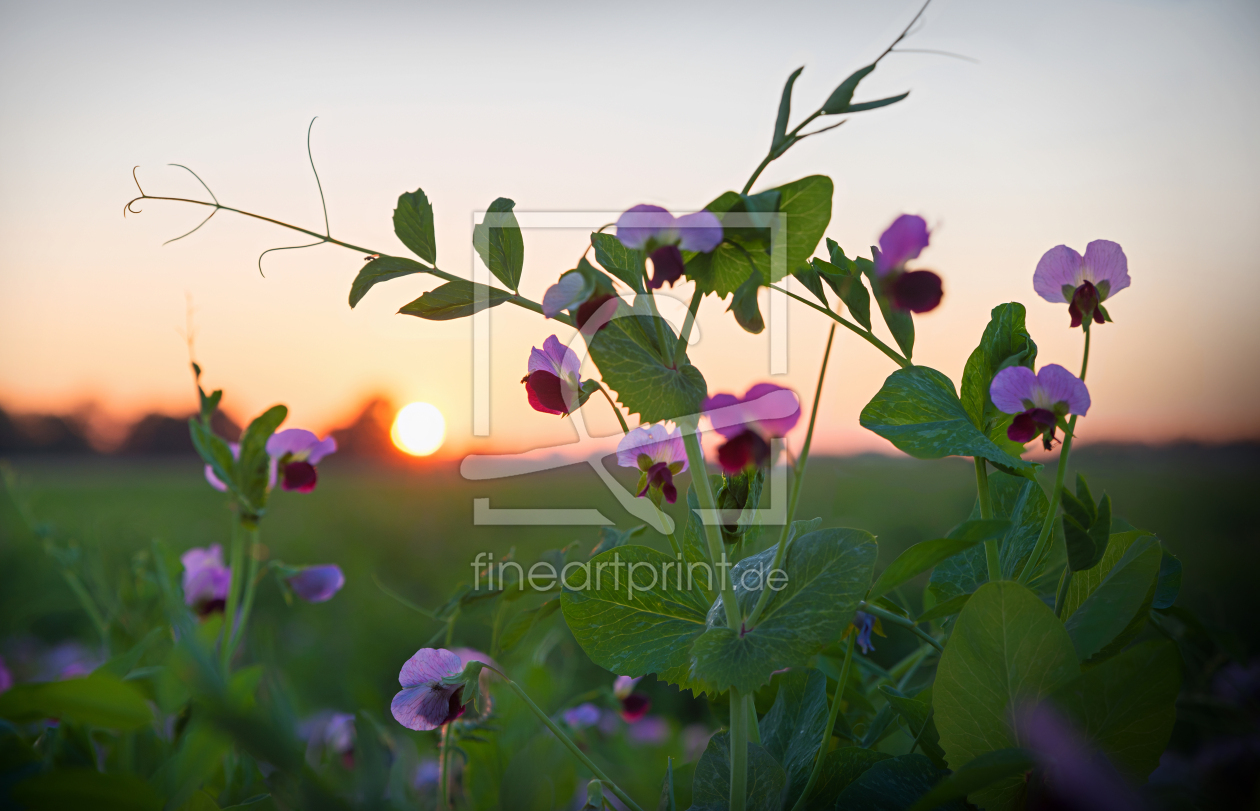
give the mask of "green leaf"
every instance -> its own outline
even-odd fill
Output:
[[[89,725],[122,730],[138,729],[153,723],[153,714],[145,697],[134,684],[105,673],[95,673],[89,676],[54,682],[19,684],[0,695],[0,716],[16,723],[26,723],[48,718],[57,718]]]
[[[1018,470],[1029,468],[1030,463],[1003,451],[972,423],[956,394],[952,382],[942,373],[925,366],[913,366],[896,370],[886,380],[882,388],[860,413],[860,424],[893,443],[899,449],[919,459],[934,459],[952,455],[982,457]]]
[[[947,559],[987,540],[1004,537],[1012,524],[1008,519],[989,520],[966,522],[951,533],[951,537],[925,541],[911,546],[895,559],[880,575],[867,597],[870,601],[882,596],[903,583],[928,570]]]
[[[1077,482],[1077,495],[1073,495],[1065,489],[1061,493],[1064,510],[1063,525],[1069,568],[1074,572],[1092,569],[1101,561],[1108,545],[1111,522],[1111,504],[1109,496],[1104,494],[1103,498],[1096,506],[1084,477],[1078,473]]]
[[[742,246],[723,242],[711,254],[711,270],[708,280],[712,290],[720,299],[736,292],[754,270],[761,275],[763,282],[771,277],[771,257],[762,251],[750,251]]]
[[[196,418],[190,418],[189,423],[190,433],[194,447],[204,462],[210,466],[217,478],[235,492],[236,488],[234,473],[235,459],[227,442],[215,434],[208,425]]]
[[[872,101],[854,104],[849,104],[845,112],[852,113],[881,108],[898,102],[908,97],[909,91],[895,96]]]
[[[811,259],[811,265],[818,273],[822,281],[826,282],[845,305],[855,320],[866,329],[871,329],[870,310],[870,296],[859,275],[851,270],[835,263],[834,259],[839,258],[845,263],[852,265],[844,256],[843,252],[833,240],[828,239],[827,243],[833,256],[833,261],[829,262],[819,259]]]
[[[909,811],[930,811],[949,801],[962,799],[992,785],[1016,776],[1020,777],[1034,767],[1035,761],[1028,750],[1020,748],[1007,748],[984,753],[958,769],[951,775],[939,783],[911,807]]]
[[[427,320],[442,321],[466,317],[485,309],[497,306],[512,298],[511,294],[499,289],[461,279],[446,283],[424,294],[400,309],[400,313],[419,317]]]
[[[1026,311],[1022,304],[1014,302],[999,305],[991,310],[991,320],[985,329],[980,342],[967,361],[964,371],[959,396],[964,408],[976,426],[987,433],[989,420],[999,415],[990,398],[989,391],[993,377],[999,370],[1011,365],[1020,365],[1034,370],[1037,348],[1025,326]]]
[[[1030,590],[1010,580],[981,585],[960,613],[939,664],[933,688],[934,717],[948,764],[957,769],[986,752],[1014,747],[1019,743],[1010,723],[1012,712],[1019,705],[1038,702],[1062,687],[1080,672],[1071,638],[1052,610]],[[974,795],[970,801],[989,810],[1013,809],[1022,793],[1024,780],[1020,777],[1005,780]]]
[[[619,675],[641,676],[650,673],[697,694],[706,687],[691,677],[690,648],[693,640],[704,631],[707,602],[698,590],[678,587],[678,561],[671,556],[645,546],[625,545],[592,557],[585,568],[570,571],[561,599],[565,620],[581,647],[596,664]],[[632,594],[628,580],[632,574],[635,584]],[[685,587],[689,578],[684,571],[681,583]],[[694,574],[702,579],[703,573],[698,570]]]
[[[643,423],[672,419],[699,412],[707,391],[707,384],[701,374],[685,357],[677,359],[678,368],[671,368],[664,363],[656,327],[657,318],[645,316],[623,316],[615,319],[596,333],[590,344],[590,353],[598,368],[605,384],[616,392],[619,400],[630,412],[639,414]],[[672,339],[675,333],[667,327],[666,334]]]
[[[795,70],[786,81],[779,106],[771,148],[772,153],[785,144],[787,128],[790,118],[791,101],[794,83],[804,69],[802,67]]]
[[[11,790],[11,797],[21,807],[36,811],[47,809],[91,809],[95,811],[157,811],[162,808],[162,800],[151,786],[138,776],[121,773],[104,774],[92,769],[58,769],[34,776],[14,785]]]
[[[819,778],[808,799],[807,809],[829,809],[836,808],[836,801],[844,790],[875,764],[891,758],[888,754],[856,746],[838,748],[826,753]]]
[[[765,468],[759,465],[753,473],[743,472],[733,475],[723,474],[715,491],[715,498],[718,509],[722,511],[723,524],[721,529],[723,541],[727,544],[738,543],[754,524],[754,515],[760,502],[765,479]]]
[[[1088,570],[1074,573],[1062,608],[1062,617],[1070,618],[1106,578],[1114,567],[1137,540],[1152,534],[1143,530],[1133,530],[1111,535],[1102,560],[1098,565]]]
[[[430,269],[411,259],[382,255],[366,263],[355,278],[349,296],[349,304],[351,308],[355,307],[372,287],[379,283],[414,274],[429,272]]]
[[[644,256],[642,251],[627,249],[614,235],[597,232],[591,234],[591,243],[594,247],[597,263],[633,290],[640,293],[644,292],[643,281]]]
[[[994,518],[1010,520],[1011,528],[999,544],[999,562],[1004,578],[1013,579],[1035,546],[1048,509],[1048,500],[1038,484],[1028,479],[998,471],[987,475]],[[945,603],[963,594],[971,593],[988,579],[985,549],[974,547],[937,565],[930,579],[929,589],[939,603]],[[977,498],[970,517],[973,521],[980,518],[980,506]]]
[[[840,794],[835,807],[847,811],[902,811],[924,794],[937,782],[942,774],[927,757],[919,754],[910,754],[891,758],[874,763]],[[961,801],[945,803],[936,807],[941,811],[965,811],[965,807]]]
[[[693,784],[693,804],[690,811],[725,811],[729,808],[730,782],[729,733],[723,732],[711,737],[705,751],[697,764]],[[784,771],[761,745],[749,742],[747,757],[747,782],[746,807],[748,811],[779,811],[786,778]]]
[[[775,188],[780,196],[779,211],[786,215],[783,225],[786,231],[786,267],[780,267],[771,262],[770,275],[764,280],[767,284],[777,282],[807,263],[817,247],[831,219],[834,184],[828,176],[812,175]],[[781,232],[777,238],[782,241],[785,235]]]
[[[488,208],[485,221],[474,226],[473,238],[476,251],[491,272],[511,291],[518,290],[523,264],[523,238],[513,211],[515,201],[505,198],[497,198]]]
[[[824,115],[830,115],[841,114],[849,111],[853,96],[859,83],[877,67],[874,63],[859,69],[845,79],[832,93],[821,108]]]
[[[917,739],[919,747],[938,769],[946,768],[944,752],[939,743],[939,733],[932,718],[930,702],[905,696],[891,686],[885,685],[880,687],[889,705],[904,721],[907,734],[913,739]]]
[[[167,628],[153,628],[138,642],[125,652],[115,655],[105,662],[95,671],[113,676],[122,679],[134,670],[146,653],[158,643],[169,638]]]
[[[647,529],[646,525],[639,525],[624,531],[619,530],[614,527],[601,527],[599,531],[599,541],[590,554],[593,557],[607,551],[627,544],[633,539],[645,533]]]
[[[554,598],[546,601],[537,607],[519,612],[510,619],[501,633],[498,642],[501,651],[508,651],[521,641],[535,625],[549,617],[560,608],[560,600]]]
[[[241,435],[239,455],[234,465],[236,489],[249,509],[259,515],[266,501],[270,478],[271,459],[266,449],[267,442],[287,416],[287,406],[275,405],[254,419]]]
[[[884,293],[883,284],[876,271],[874,262],[858,256],[854,261],[855,265],[869,280],[884,321],[892,334],[895,341],[907,359],[911,359],[915,338],[915,332],[912,314],[908,311],[897,308]],[[872,254],[878,256],[878,249],[872,246]]]
[[[853,616],[870,583],[878,547],[873,536],[863,530],[830,528],[811,532],[795,540],[788,549],[782,566],[787,578],[776,575],[772,586],[781,587],[769,600],[756,625],[743,631],[726,627],[721,597],[709,611],[706,632],[694,642],[694,673],[723,692],[733,685],[743,692],[751,692],[769,680],[773,672],[782,668],[803,666],[826,645],[836,641]],[[743,615],[747,617],[770,578],[776,546],[740,561],[731,570],[735,585],[735,597]]]
[[[422,189],[418,189],[414,192],[404,193],[399,197],[397,207],[392,215],[395,233],[401,242],[415,254],[432,265],[436,264],[436,258],[434,228],[434,216],[431,204]]]
[[[1127,642],[1125,633],[1136,619],[1144,620],[1153,600],[1162,559],[1162,549],[1157,539],[1149,536],[1134,542],[1091,595],[1064,622],[1081,662],[1105,657],[1117,650],[1116,641]]]
[[[971,597],[971,593],[964,593],[937,604],[922,613],[915,621],[919,623],[937,620],[953,616],[959,613]]]
[[[812,669],[807,671],[795,670],[781,676],[775,701],[768,713],[760,719],[759,728],[762,746],[783,767],[786,777],[785,808],[792,808],[804,789],[813,766],[828,713],[827,678],[820,672]]]
[[[1182,578],[1182,566],[1179,560],[1164,549],[1156,591],[1152,604],[1152,609],[1166,609],[1172,606],[1175,602],[1180,590]]]
[[[1164,640],[1152,640],[1134,646],[1097,666],[1088,669],[1054,694],[1053,700],[1090,742],[1103,751],[1114,765],[1132,779],[1143,781],[1157,765],[1171,735],[1176,718],[1176,701],[1181,685],[1181,664],[1176,645]]]
[[[758,291],[762,285],[762,275],[754,270],[735,292],[729,311],[733,312],[737,322],[747,333],[758,334],[764,330],[764,321],[759,308],[758,297]]]

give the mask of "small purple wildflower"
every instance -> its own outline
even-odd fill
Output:
[[[639,745],[659,746],[668,741],[670,736],[670,727],[666,719],[660,716],[648,716],[630,724],[627,730],[627,737],[632,744]]]
[[[354,752],[357,735],[355,724],[355,715],[347,713],[334,713],[329,719],[323,730],[323,741],[326,751],[338,757],[346,768],[350,769],[354,767]]]
[[[13,676],[7,667],[3,657],[0,657],[0,694],[8,690],[13,686],[14,682]]]
[[[880,236],[880,250],[875,263],[883,294],[899,309],[919,313],[931,311],[939,305],[943,295],[941,278],[935,272],[923,270],[906,270],[905,263],[918,257],[929,244],[930,234],[925,220],[920,216],[902,214]]]
[[[430,789],[437,786],[440,780],[441,768],[438,760],[434,758],[426,758],[418,764],[412,778],[412,787],[418,790]]]
[[[184,568],[182,584],[186,603],[200,617],[204,618],[215,612],[224,610],[231,582],[231,570],[223,563],[222,545],[215,544],[207,548],[193,548],[180,557]]]
[[[1039,770],[1042,781],[1030,780],[1030,794],[1037,795],[1029,807],[1068,808],[1083,811],[1137,811],[1142,807],[1139,800],[1121,778],[1056,711],[1045,703],[1023,708],[1015,717],[1021,744],[1031,750],[1041,765]]]
[[[1008,439],[1024,444],[1041,434],[1046,451],[1051,448],[1058,420],[1069,414],[1085,416],[1091,404],[1088,389],[1082,381],[1062,366],[1050,363],[1035,374],[1028,367],[1014,366],[999,371],[991,383],[990,394],[995,406],[1002,412],[1016,415],[1007,431]]]
[[[874,648],[871,638],[872,631],[876,628],[877,618],[872,614],[858,610],[852,622],[853,627],[857,629],[857,644],[864,654],[869,654]]]
[[[299,597],[308,602],[315,603],[325,602],[330,599],[344,586],[345,580],[342,570],[335,564],[320,565],[304,567],[295,574],[286,578],[289,585]]]
[[[601,709],[593,703],[587,702],[567,710],[563,714],[563,719],[568,726],[575,730],[580,730],[597,725],[601,717]]]
[[[646,696],[633,692],[634,687],[643,677],[636,677],[620,676],[614,682],[614,696],[618,699],[620,706],[619,714],[628,723],[633,723],[643,717],[651,707],[651,700]]]
[[[652,261],[653,272],[647,286],[655,291],[668,282],[671,286],[684,274],[684,264],[681,251],[709,253],[721,243],[723,235],[721,223],[713,213],[704,210],[676,218],[665,209],[658,206],[642,204],[630,208],[620,216],[617,222],[617,237],[628,249],[644,251]]]
[[[397,693],[391,703],[391,712],[399,723],[412,730],[423,731],[436,729],[460,717],[466,708],[461,700],[463,687],[446,685],[443,680],[460,674],[465,667],[457,653],[444,649],[422,648],[403,665],[399,677],[400,684],[404,689]]]
[[[1083,256],[1065,245],[1059,245],[1046,252],[1039,261],[1033,276],[1034,290],[1047,301],[1058,303],[1068,303],[1072,327],[1081,326],[1087,328],[1090,321],[1101,324],[1111,320],[1101,303],[1130,285],[1126,255],[1119,244],[1108,240],[1096,240],[1089,243]]]
[[[677,491],[672,478],[687,469],[686,451],[681,433],[677,428],[669,428],[661,423],[647,427],[640,426],[627,433],[617,446],[618,464],[623,467],[638,468],[641,472],[637,497],[645,497],[651,492],[659,494],[670,504],[676,503]]]
[[[272,464],[284,473],[280,486],[285,490],[306,493],[314,489],[317,482],[316,465],[325,457],[337,450],[336,439],[330,436],[321,441],[313,432],[302,429],[287,429],[273,434],[266,443],[266,449],[272,460]]]
[[[543,349],[532,348],[527,368],[528,374],[522,381],[526,387],[529,404],[537,411],[549,414],[565,415],[571,413],[571,407],[576,408],[581,384],[580,373],[580,361],[572,350],[560,342],[557,336],[553,335],[545,339]]]
[[[714,429],[728,440],[718,450],[718,459],[726,473],[737,473],[749,467],[765,464],[770,456],[769,438],[784,437],[796,424],[801,417],[800,403],[793,391],[770,383],[759,383],[751,387],[742,398],[726,393],[720,393],[706,398],[702,406]]]

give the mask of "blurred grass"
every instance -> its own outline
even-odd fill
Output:
[[[300,709],[386,707],[401,663],[437,631],[437,624],[389,599],[373,583],[373,574],[410,599],[429,607],[440,605],[460,582],[471,579],[469,564],[479,551],[493,552],[497,561],[514,545],[521,561],[532,562],[540,551],[578,541],[587,550],[596,543],[596,527],[475,527],[472,521],[473,497],[490,497],[492,507],[595,507],[625,528],[632,522],[585,464],[498,482],[465,482],[454,463],[398,468],[368,466],[334,458],[320,467],[321,485],[310,495],[277,492],[262,527],[271,556],[293,564],[338,562],[348,575],[346,589],[327,604],[286,606],[271,583],[260,586],[258,612],[264,622],[251,641],[256,658],[283,662]],[[1255,573],[1260,570],[1260,502],[1254,497],[1260,481],[1260,445],[1186,446],[1155,448],[1121,446],[1085,448],[1073,457],[1073,470],[1085,471],[1095,494],[1111,493],[1117,515],[1159,534],[1184,564],[1182,602],[1253,650],[1260,639],[1260,623],[1250,609]],[[131,555],[158,537],[178,550],[227,542],[230,518],[224,498],[206,485],[197,460],[136,461],[12,459],[38,519],[55,525],[59,536],[100,550],[107,571],[122,571]],[[879,536],[882,567],[910,544],[940,535],[967,516],[974,498],[974,471],[968,459],[927,462],[868,455],[848,458],[818,458],[812,462],[798,517],[823,516],[824,525],[863,527]],[[53,641],[69,636],[92,637],[73,597],[6,499],[0,499],[0,641],[25,633]],[[604,678],[563,632],[557,650],[569,678],[588,685]],[[651,688],[659,709],[695,721],[705,709],[660,686]],[[488,645],[488,622],[474,613],[458,625],[455,644]],[[562,625],[558,616],[534,633],[534,640]],[[666,541],[657,535],[651,542],[665,549]],[[901,646],[888,643],[888,657]]]

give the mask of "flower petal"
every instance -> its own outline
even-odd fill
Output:
[[[204,474],[207,481],[213,488],[221,492],[227,492],[227,485],[218,478],[210,465],[205,465]]]
[[[915,313],[926,313],[938,307],[943,296],[942,279],[933,271],[917,270],[900,273],[891,286],[891,297],[895,307]]]
[[[1040,259],[1034,272],[1033,283],[1035,292],[1047,301],[1058,303],[1067,303],[1068,299],[1064,296],[1063,289],[1065,285],[1075,289],[1079,284],[1079,275],[1084,259],[1074,250],[1064,245],[1058,245],[1046,252]]]
[[[560,378],[547,371],[540,370],[531,373],[525,380],[528,402],[536,410],[543,413],[562,415],[569,414],[563,393],[563,385]]]
[[[444,677],[456,675],[462,672],[464,665],[459,656],[450,650],[429,648],[421,648],[400,668],[399,683],[404,687],[413,687],[424,684],[431,684],[441,681]]]
[[[405,689],[396,694],[391,703],[391,711],[396,720],[405,727],[417,731],[426,731],[436,729],[444,724],[450,714],[450,700],[456,688],[435,688],[428,684]]]
[[[617,449],[618,465],[625,467],[638,468],[638,456],[647,455],[655,463],[664,463],[668,464],[681,463],[682,467],[679,472],[687,469],[685,448],[680,430],[667,428],[664,424],[656,424],[649,426],[639,426],[628,433],[619,443]]]
[[[723,230],[719,219],[711,212],[704,210],[676,218],[675,224],[680,236],[679,246],[683,250],[702,253],[712,252],[721,242],[723,237]]]
[[[1022,413],[1026,408],[1024,401],[1034,399],[1037,377],[1029,368],[1021,366],[1012,366],[998,372],[993,379],[990,388],[990,396],[997,408],[1004,413],[1013,414]]]
[[[769,437],[783,437],[797,424],[801,416],[800,403],[795,393],[789,389],[766,382],[753,385],[746,393],[744,399],[744,410],[749,421],[755,421],[759,428]]]
[[[344,586],[345,578],[339,566],[332,564],[305,567],[286,581],[301,598],[308,602],[315,603],[324,602],[330,599]]]
[[[740,399],[734,395],[727,393],[720,393],[706,398],[702,405],[702,410],[709,419],[714,430],[723,436],[730,438],[742,433],[745,429],[745,421]]]
[[[659,289],[667,283],[672,287],[683,274],[685,270],[682,256],[678,247],[674,245],[665,245],[655,250],[648,256],[652,263],[652,273],[647,286],[653,290]]]
[[[281,485],[283,490],[304,493],[310,492],[315,488],[318,478],[316,468],[307,461],[295,461],[284,465],[283,479]]]
[[[1131,281],[1128,272],[1127,257],[1119,244],[1108,240],[1095,240],[1088,244],[1083,260],[1083,269],[1090,275],[1095,286],[1105,280],[1109,285],[1106,298],[1113,296],[1116,292],[1129,286]]]
[[[306,460],[313,465],[318,464],[323,458],[337,451],[337,443],[334,436],[330,435],[323,440],[316,443],[310,447]]]
[[[930,237],[925,220],[920,216],[902,214],[884,231],[879,240],[880,254],[876,263],[877,272],[881,275],[895,268],[900,267],[910,260],[918,257],[923,249],[928,246]]]
[[[296,455],[308,450],[320,443],[317,435],[310,431],[303,429],[294,428],[275,432],[268,440],[266,444],[266,450],[270,456],[279,458],[287,454],[292,454]]]
[[[640,204],[629,209],[620,216],[616,225],[618,238],[624,246],[633,250],[643,249],[651,239],[655,238],[659,241],[670,241],[676,219],[664,208],[652,205]]]
[[[568,272],[561,276],[557,283],[548,288],[543,297],[542,302],[543,315],[547,318],[554,318],[564,310],[580,305],[585,299],[586,280],[580,273]]]
[[[1067,404],[1069,414],[1085,415],[1091,403],[1090,396],[1084,383],[1067,369],[1057,364],[1049,364],[1041,368],[1037,375],[1037,383],[1045,398],[1045,405],[1051,408],[1055,405],[1062,402]]]
[[[543,351],[553,364],[553,373],[560,377],[568,375],[577,380],[580,375],[580,362],[575,352],[567,346],[561,343],[557,336],[551,335],[544,342]]]

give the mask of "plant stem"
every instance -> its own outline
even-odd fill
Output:
[[[761,744],[761,739],[755,705],[755,700],[754,695],[750,694],[745,696],[744,704],[747,711],[747,720],[748,740],[752,743]]]
[[[665,535],[669,541],[674,552],[681,554],[682,550],[681,546],[676,537],[674,532],[669,532]],[[666,525],[666,515],[659,505],[652,501],[657,513],[661,518],[661,525],[663,529]]]
[[[988,484],[986,460],[982,457],[974,457],[977,487],[981,518],[985,520],[991,519],[993,515],[990,490]],[[985,547],[989,582],[995,582],[1001,579],[1001,570],[998,543],[997,539],[985,540]]]
[[[229,562],[230,575],[229,588],[225,603],[224,625],[221,635],[220,655],[222,668],[225,674],[228,674],[232,650],[232,641],[235,615],[243,577],[242,562],[244,541],[242,521],[238,520],[233,525]]]
[[[911,366],[911,362],[891,348],[871,332],[849,321],[834,311],[816,304],[783,288],[770,284],[768,288],[781,292],[798,301],[826,315],[847,328],[870,343],[903,368]]]
[[[1054,610],[1057,617],[1061,618],[1073,576],[1073,572],[1070,567],[1065,566],[1057,592]]]
[[[259,526],[255,524],[245,529],[249,539],[248,552],[249,561],[247,578],[244,582],[244,596],[239,623],[234,623],[230,653],[234,653],[236,647],[244,636],[248,623],[254,600],[258,577],[260,548],[259,543]]]
[[[1060,502],[1065,476],[1078,415],[1073,415],[1069,422],[1067,431],[1062,444],[1056,473],[1055,482],[1041,530],[1033,550],[1017,581],[1025,585],[1030,582],[1049,541]],[[1085,339],[1080,377],[1083,383],[1087,371],[1090,351],[1090,339],[1091,331],[1087,328],[1085,332]]]
[[[450,746],[451,724],[447,724],[442,727],[440,738],[439,767],[439,780],[441,788],[441,808],[445,811],[451,808],[450,795],[450,776],[449,772],[450,760]]]
[[[883,620],[903,627],[911,631],[938,650],[943,652],[943,646],[936,638],[921,629],[914,621],[910,619],[869,604],[864,601],[859,604],[859,610],[872,614]]]
[[[107,651],[109,646],[108,626],[94,600],[76,573],[70,569],[62,568],[61,572],[70,589],[74,592],[82,607],[92,621]]]
[[[743,695],[738,689],[732,686],[729,691],[731,725],[729,738],[730,752],[730,786],[729,807],[730,811],[745,811],[747,798],[747,760],[748,738],[748,714],[746,706],[748,696]]]
[[[609,787],[613,794],[634,811],[642,811],[641,807],[637,804],[604,773],[554,722],[541,708],[537,706],[519,685],[495,668],[490,668],[502,676],[508,685],[525,703],[528,707],[572,754],[603,783]]]
[[[685,356],[690,334],[697,316],[699,307],[704,295],[703,291],[698,284],[688,307],[688,313],[684,321],[674,353],[674,358],[678,359]]]
[[[820,369],[807,432],[800,456],[795,467],[795,473],[786,516],[771,569],[771,573],[780,567],[785,555],[788,537],[798,504],[804,475],[809,456],[823,385],[835,332],[834,324],[830,330]],[[772,589],[764,588],[746,622],[749,627],[754,627],[768,602]]]
[[[857,635],[852,633],[849,637],[839,679],[817,754],[807,782],[792,811],[801,811],[805,806],[807,799],[820,775],[840,709],[843,693],[848,680]]]
[[[629,430],[628,426],[624,418],[619,409],[604,386],[600,383],[599,390],[608,401],[613,411],[616,416],[624,434],[628,434]]]

